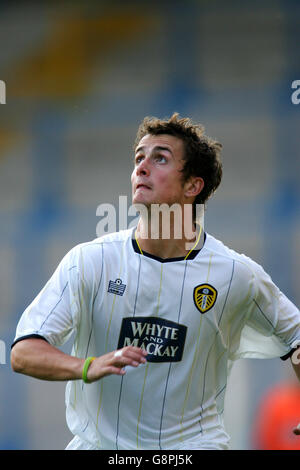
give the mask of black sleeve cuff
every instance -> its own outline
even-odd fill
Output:
[[[293,354],[298,348],[299,347],[295,348],[294,348],[289,352],[285,355],[280,357],[280,359],[284,361],[291,357]]]
[[[12,349],[15,345],[16,344],[21,341],[26,339],[37,338],[35,339],[40,339],[44,340],[48,342],[43,336],[36,334],[30,334],[18,338],[12,343],[11,348]]]

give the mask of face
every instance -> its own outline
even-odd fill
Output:
[[[174,203],[186,203],[186,185],[183,181],[181,171],[183,167],[184,145],[182,140],[174,136],[162,134],[157,136],[148,134],[141,139],[135,151],[135,166],[131,177],[133,204],[143,204],[149,207],[152,204],[160,204],[165,203],[170,205]]]

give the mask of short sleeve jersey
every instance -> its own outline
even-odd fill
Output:
[[[47,284],[23,314],[18,324],[15,341],[30,335],[37,335],[58,348],[74,333],[72,355],[82,358],[100,355],[130,345],[142,347],[148,352],[147,363],[135,368],[127,367],[125,376],[111,375],[89,385],[79,380],[68,382],[66,389],[66,415],[69,428],[86,448],[103,449],[228,449],[228,437],[223,424],[223,406],[229,371],[233,360],[240,358],[272,358],[287,354],[295,341],[300,340],[300,314],[296,306],[283,294],[259,265],[249,258],[230,249],[207,233],[202,249],[191,258],[160,259],[145,253],[141,255],[134,242],[132,229],[105,236],[74,247],[63,259]]]

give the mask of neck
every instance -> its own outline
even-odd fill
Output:
[[[135,237],[141,253],[146,252],[150,254],[164,259],[178,257],[188,257],[189,253],[195,248],[199,249],[203,246],[203,235],[202,227],[196,226],[193,222],[187,227],[182,226],[181,232],[177,229],[176,231],[174,224],[170,224],[169,230],[163,230],[161,223],[159,226],[151,224],[145,224],[141,217],[136,230]]]

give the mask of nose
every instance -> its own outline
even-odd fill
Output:
[[[136,169],[136,173],[137,175],[141,175],[146,176],[144,175],[149,175],[150,171],[150,168],[149,163],[147,158],[144,158],[138,165]]]

